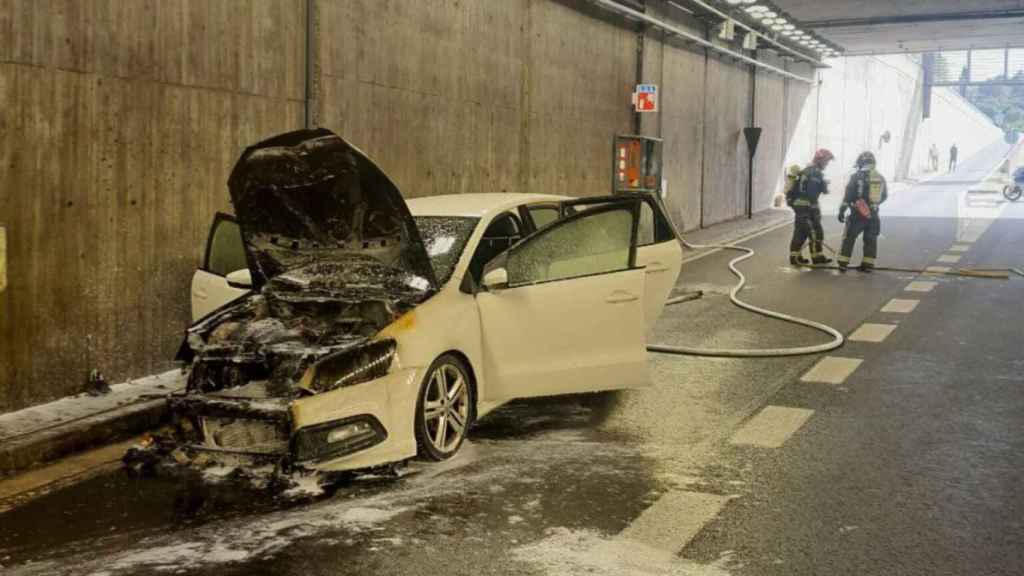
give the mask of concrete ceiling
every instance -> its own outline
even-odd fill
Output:
[[[851,54],[876,53],[915,52],[971,48],[1024,47],[1024,0],[774,0],[774,4],[787,12],[804,27],[843,47]]]

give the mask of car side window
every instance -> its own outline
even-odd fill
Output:
[[[529,206],[528,211],[536,229],[539,229],[559,219],[560,215],[560,211],[556,206],[546,205],[541,205],[537,206]]]
[[[510,287],[627,270],[631,265],[633,242],[634,213],[632,205],[594,210],[536,234],[509,253],[505,264]]]
[[[212,226],[208,240],[204,264],[204,269],[214,274],[225,276],[232,272],[247,268],[246,256],[239,226],[232,217],[222,214],[218,214]]]
[[[655,244],[655,218],[653,209],[648,202],[641,202],[639,216],[637,238],[637,242],[638,246],[645,246]]]
[[[637,236],[637,246],[642,247],[677,239],[675,233],[655,198],[651,196],[637,195],[641,198],[640,206]],[[579,213],[591,209],[607,206],[609,202],[613,201],[615,197],[605,197],[603,198],[593,198],[570,201],[565,203],[567,214]]]
[[[495,257],[504,252],[523,237],[523,230],[522,225],[518,217],[512,213],[506,212],[493,219],[485,231],[470,261],[469,271],[475,281],[479,282],[485,265]]]

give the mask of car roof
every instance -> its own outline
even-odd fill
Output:
[[[413,216],[443,216],[484,217],[490,213],[503,211],[523,204],[548,201],[553,203],[571,198],[566,196],[519,193],[468,193],[420,197],[407,199],[406,203]]]

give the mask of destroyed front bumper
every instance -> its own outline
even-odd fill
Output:
[[[335,471],[370,468],[411,458],[416,454],[413,426],[416,398],[421,369],[399,369],[375,380],[297,399],[267,398],[242,398],[223,395],[193,393],[170,397],[170,407],[187,433],[182,447],[188,450],[266,461],[311,469]]]

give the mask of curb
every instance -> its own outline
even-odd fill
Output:
[[[124,440],[159,425],[168,414],[166,399],[155,399],[128,405],[63,424],[7,441],[0,448],[0,478],[9,477],[65,456],[91,448]]]

